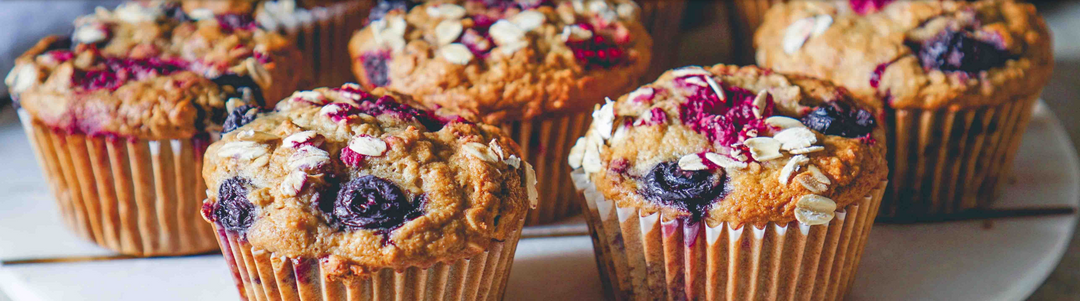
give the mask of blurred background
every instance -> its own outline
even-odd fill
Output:
[[[748,20],[737,12],[747,9],[746,0],[722,1],[693,0],[682,2],[651,0],[651,4],[665,7],[663,15],[653,27],[667,27],[674,35],[655,37],[656,43],[677,48],[678,55],[658,58],[657,66],[647,78],[651,78],[668,68],[687,65],[709,65],[717,63],[753,64],[750,33],[759,20]],[[1056,64],[1053,77],[1043,92],[1043,98],[1065,126],[1075,147],[1080,139],[1080,118],[1070,117],[1069,113],[1080,112],[1080,102],[1075,100],[1080,93],[1080,78],[1073,73],[1080,69],[1080,1],[1034,1],[1053,31]],[[2,0],[0,4],[0,28],[8,29],[0,32],[0,70],[5,74],[11,69],[14,58],[33,44],[38,38],[50,34],[69,34],[72,30],[71,23],[77,16],[92,12],[96,6],[112,7],[122,1],[16,1]],[[1080,241],[1075,236],[1059,266],[1039,289],[1031,296],[1029,300],[1080,300]],[[0,108],[10,103],[6,87],[0,87]],[[0,301],[10,301],[1,291]]]

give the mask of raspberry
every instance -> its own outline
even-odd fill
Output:
[[[739,87],[722,85],[726,101],[721,103],[711,88],[684,83],[684,88],[692,89],[693,93],[688,96],[688,101],[680,106],[680,118],[683,123],[695,131],[703,134],[716,145],[722,147],[727,147],[741,142],[749,137],[751,132],[766,132],[770,127],[764,123],[764,119],[774,114],[775,106],[771,94],[766,100],[765,108],[761,108],[761,118],[755,115],[753,102],[757,95],[752,92]]]
[[[144,80],[155,76],[166,75],[179,71],[186,70],[187,62],[176,60],[164,60],[154,57],[142,59],[131,59],[109,58],[105,59],[103,68],[81,72],[77,72],[72,80],[75,85],[85,90],[109,89],[114,90],[131,80]]]
[[[594,31],[591,38],[578,41],[567,41],[566,44],[572,51],[575,57],[580,61],[586,62],[586,68],[591,68],[598,67],[605,68],[622,65],[629,62],[629,58],[624,50],[615,42]],[[575,24],[585,30],[593,31],[593,26],[586,23]]]
[[[894,0],[849,0],[849,4],[852,9],[857,13],[863,15],[873,13],[879,11]]]

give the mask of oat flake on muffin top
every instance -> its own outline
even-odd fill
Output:
[[[438,107],[471,120],[482,120],[489,123],[527,119],[540,115],[591,107],[595,99],[629,90],[649,63],[651,40],[638,19],[638,7],[631,1],[530,0],[504,1],[432,1],[415,7],[406,13],[400,9],[381,12],[379,18],[355,35],[349,46],[359,80],[367,87],[381,86],[412,96],[429,107]]]
[[[354,84],[299,92],[279,103],[275,111],[264,112],[208,148],[204,172],[209,189],[203,216],[223,230],[243,235],[253,247],[294,258],[326,258],[334,274],[359,275],[381,268],[399,268],[454,261],[481,253],[492,241],[500,241],[514,229],[536,199],[535,176],[530,165],[519,158],[518,146],[494,127],[466,122],[460,119],[446,120],[398,102],[401,98],[377,89],[369,93]]]
[[[661,212],[664,219],[686,218],[692,221],[706,221],[710,227],[726,221],[737,227],[744,224],[761,225],[770,222],[785,224],[795,220],[810,225],[829,223],[836,210],[863,199],[887,177],[883,127],[877,122],[876,109],[859,104],[844,90],[820,80],[779,74],[761,68],[717,65],[710,67],[685,67],[666,72],[658,80],[614,101],[609,101],[593,113],[594,121],[586,136],[579,139],[569,160],[578,184],[595,184],[598,191],[618,206],[638,208],[645,213]]]
[[[967,108],[996,105],[1029,95],[1046,84],[1052,71],[1053,60],[1050,33],[1033,5],[1011,0],[987,0],[971,2],[950,1],[802,1],[779,4],[770,9],[755,37],[758,64],[778,71],[805,74],[832,80],[849,88],[858,96],[883,100],[898,109]]]

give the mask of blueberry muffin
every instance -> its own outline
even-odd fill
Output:
[[[565,176],[569,171],[562,162],[567,155],[573,139],[583,133],[590,109],[606,97],[629,92],[646,69],[650,59],[651,39],[637,19],[638,7],[630,1],[486,1],[471,0],[467,1],[431,1],[407,11],[393,10],[355,34],[349,46],[357,77],[365,87],[381,87],[410,96],[426,106],[471,120],[500,125],[522,146],[523,158],[537,166],[542,194],[537,210],[527,220],[528,225],[548,222],[577,213],[578,201],[570,180]]]
[[[297,92],[279,103],[275,111],[265,112],[209,147],[203,172],[210,190],[202,211],[206,220],[213,224],[242,296],[250,300],[422,300],[501,300],[525,214],[536,201],[535,175],[528,163],[521,161],[518,146],[497,127],[466,122],[462,118],[447,120],[398,102],[408,100],[377,89],[369,93],[353,83],[336,88]]]
[[[239,22],[255,22],[264,29],[277,32],[294,41],[302,54],[302,87],[336,86],[354,80],[349,64],[340,64],[349,60],[349,55],[346,49],[339,45],[346,45],[353,32],[364,26],[362,21],[370,9],[374,6],[375,0],[348,1],[342,0],[181,0],[183,10],[190,17],[196,19],[216,18]]]
[[[295,69],[296,49],[282,37],[250,26],[236,26],[211,19],[197,22],[185,20],[176,5],[127,3],[113,10],[101,8],[94,14],[78,18],[72,37],[46,37],[16,60],[15,67],[6,78],[20,116],[68,225],[78,234],[114,251],[139,256],[188,254],[211,251],[217,248],[211,229],[199,220],[198,205],[204,198],[205,188],[199,172],[203,152],[215,133],[231,130],[230,121],[244,118],[246,111],[284,97],[299,79],[289,71]]]
[[[602,276],[617,300],[671,299],[676,300],[732,299],[737,300],[841,300],[854,278],[854,272],[884,192],[887,175],[885,132],[873,107],[861,104],[843,89],[817,79],[784,75],[760,68],[718,65],[710,67],[686,67],[665,72],[658,80],[598,107],[588,133],[577,141],[568,159],[574,181],[587,200],[587,215]]]
[[[795,2],[776,6],[770,10],[756,38],[758,64],[780,71],[805,74],[831,80],[848,88],[858,97],[883,104],[887,110],[892,188],[886,195],[882,216],[896,221],[915,220],[986,206],[1003,185],[1029,119],[1031,110],[1051,74],[1053,62],[1050,34],[1045,23],[1032,5],[1008,0],[987,0],[974,2],[935,1],[921,2],[908,1]]]

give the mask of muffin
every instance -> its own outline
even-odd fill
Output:
[[[218,249],[211,228],[199,220],[198,208],[206,189],[199,173],[203,151],[219,131],[230,129],[229,121],[244,118],[244,109],[229,114],[228,108],[249,108],[272,104],[296,85],[297,77],[291,73],[298,52],[281,36],[249,27],[237,27],[211,20],[188,22],[176,17],[177,7],[127,3],[114,10],[100,9],[94,14],[78,18],[72,38],[48,36],[18,58],[6,80],[27,133],[68,226],[83,237],[119,253],[141,256],[201,253]]]
[[[379,88],[369,93],[352,83],[333,89],[325,88],[299,92],[279,103],[275,111],[266,112],[208,147],[203,173],[210,191],[201,213],[214,227],[241,294],[248,300],[423,300],[501,300],[526,212],[538,199],[532,167],[521,160],[519,147],[497,127],[466,122],[461,119],[447,120],[398,102],[408,100]]]
[[[578,213],[578,197],[566,175],[570,171],[563,164],[574,138],[584,133],[591,107],[607,96],[629,92],[636,86],[637,78],[646,71],[650,58],[651,39],[637,19],[637,7],[630,2],[594,1],[583,4],[579,1],[511,1],[488,5],[480,1],[433,1],[415,7],[408,12],[393,10],[354,35],[348,47],[354,58],[354,71],[364,87],[381,87],[410,96],[427,107],[475,121],[501,126],[522,148],[522,158],[536,166],[542,193],[537,209],[527,219],[527,224],[545,223]]]
[[[718,65],[710,67],[686,67],[665,72],[658,80],[599,107],[588,133],[577,141],[568,159],[574,183],[584,194],[587,205],[586,215],[606,290],[618,300],[720,300],[830,300],[841,299],[849,287],[886,186],[887,173],[885,133],[872,107],[861,104],[843,89],[820,80],[780,74],[756,67]]]
[[[344,47],[353,33],[364,25],[363,19],[374,5],[375,0],[350,1],[338,0],[182,0],[182,7],[189,17],[198,19],[215,17],[230,20],[256,21],[263,29],[278,32],[296,43],[302,54],[303,72],[301,87],[337,86],[353,80],[350,65],[340,63],[350,61],[349,55]]]
[[[1001,0],[971,2],[873,2],[860,6],[855,3],[801,2],[777,6],[770,11],[756,37],[758,64],[783,72],[799,73],[828,79],[851,90],[857,97],[880,103],[886,108],[890,151],[891,188],[886,195],[881,217],[897,221],[917,220],[988,206],[1007,179],[1012,162],[1028,122],[1032,108],[1051,74],[1053,62],[1050,37],[1046,24],[1030,4]]]

